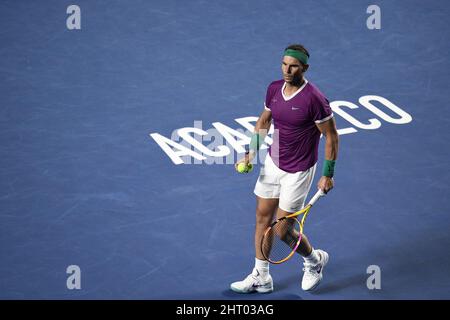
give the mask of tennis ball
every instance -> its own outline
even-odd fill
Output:
[[[246,167],[245,163],[239,163],[237,167],[237,171],[240,173],[248,173],[252,171],[253,170],[253,166],[250,162]]]
[[[245,163],[239,163],[237,167],[237,171],[240,173],[242,173],[246,172],[247,168],[246,169]]]

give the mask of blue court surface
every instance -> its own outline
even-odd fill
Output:
[[[275,299],[450,299],[449,133],[450,2],[443,1],[275,0],[200,0],[60,1],[0,1],[0,299]],[[255,185],[260,165],[250,174],[237,174],[231,157],[240,157],[250,128],[262,110],[267,86],[281,77],[281,61],[283,49],[291,43],[303,43],[312,56],[306,78],[320,88],[330,100],[340,134],[340,145],[334,189],[313,208],[304,227],[314,247],[326,250],[331,255],[321,284],[314,292],[301,291],[302,263],[298,255],[282,265],[270,265],[276,291],[266,295],[241,295],[228,290],[231,282],[243,279],[254,266]],[[316,182],[321,171],[325,139],[321,140]],[[193,154],[206,157],[197,161]]]

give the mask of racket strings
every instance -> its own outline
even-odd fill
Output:
[[[262,250],[263,254],[269,261],[276,262],[281,262],[291,254],[293,250],[296,250],[299,240],[300,234],[299,230],[300,228],[297,219],[293,218],[286,218],[275,223],[269,230],[263,238],[262,245]]]

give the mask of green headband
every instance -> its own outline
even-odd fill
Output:
[[[308,56],[304,53],[303,52],[292,49],[288,49],[284,51],[284,56],[290,56],[295,58],[305,65],[308,64]]]

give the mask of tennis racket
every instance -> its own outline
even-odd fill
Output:
[[[299,211],[280,218],[273,222],[266,230],[261,241],[261,248],[262,254],[266,260],[274,264],[280,264],[290,259],[297,249],[300,243],[302,238],[304,222],[311,208],[319,198],[325,195],[325,194],[320,188],[309,202],[308,205]],[[298,219],[299,215],[303,215],[300,221]]]

